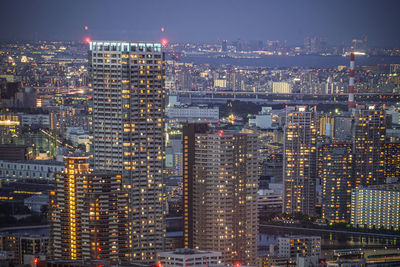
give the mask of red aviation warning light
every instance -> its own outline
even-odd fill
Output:
[[[87,31],[88,30],[88,26],[84,26],[84,30]]]
[[[85,37],[84,40],[85,43],[88,44],[91,42],[91,38],[89,37]]]
[[[161,32],[164,32],[165,30],[165,28],[163,26],[161,29]]]
[[[166,38],[162,38],[161,41],[162,46],[166,46],[168,44],[168,40]]]

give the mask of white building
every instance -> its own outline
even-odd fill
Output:
[[[272,116],[270,115],[256,115],[255,118],[251,119],[249,119],[249,126],[253,126],[262,129],[268,129],[272,128]]]
[[[278,237],[278,256],[285,258],[290,258],[294,259],[298,257],[310,257],[319,256],[321,252],[321,236],[289,236],[287,237]]]
[[[400,230],[400,184],[396,183],[397,184],[385,184],[363,188],[353,189],[351,196],[351,224],[355,226],[371,228],[376,228],[378,229],[382,227],[388,229]]]
[[[186,249],[177,249],[176,251],[166,252],[161,252],[157,254],[157,260],[160,265],[164,267],[184,267],[188,266],[195,267],[203,267],[217,265],[221,265],[221,252],[206,251],[190,249],[184,248]]]
[[[90,151],[88,149],[90,142],[91,137],[90,136],[89,132],[85,131],[82,127],[67,127],[66,134],[66,139],[70,140],[74,146],[77,146],[81,144],[85,145],[87,148],[86,152]]]
[[[201,106],[181,106],[167,107],[166,110],[166,114],[168,118],[172,119],[185,120],[183,121],[192,120],[202,120],[206,119],[208,120],[215,121],[219,120],[219,109],[218,107],[214,107],[210,108],[207,106],[199,105]]]
[[[7,181],[16,181],[24,179],[28,179],[53,180],[55,173],[60,173],[64,171],[64,165],[59,162],[51,160],[41,160],[19,161],[14,161],[0,160],[0,179]]]

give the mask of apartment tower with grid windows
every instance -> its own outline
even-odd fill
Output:
[[[91,80],[93,93],[90,125],[93,137],[92,145],[93,155],[93,169],[101,171],[121,172],[124,189],[129,193],[129,228],[130,238],[129,242],[131,259],[139,262],[150,263],[155,261],[156,251],[162,251],[164,247],[165,227],[163,197],[164,137],[165,112],[164,108],[165,96],[164,84],[165,62],[161,44],[148,42],[130,42],[92,41],[89,48],[89,72]]]
[[[288,109],[286,113],[286,121],[284,131],[284,161],[283,166],[284,188],[284,199],[283,212],[290,213],[295,213],[299,212],[311,216],[315,216],[316,188],[317,164],[317,154],[316,141],[317,137],[316,112],[314,109],[302,106],[298,106],[293,109]]]
[[[239,133],[235,131],[209,130],[205,124],[188,124],[183,127],[183,142],[184,174],[183,178],[184,210],[184,246],[195,249],[217,251],[222,253],[221,259],[223,263],[230,265],[240,264],[245,265],[255,265],[257,257],[258,216],[257,203],[258,177],[259,173],[258,163],[258,139],[256,135]]]
[[[65,172],[56,174],[54,186],[54,190],[50,192],[49,203],[50,231],[49,258],[56,260],[75,260],[79,261],[104,260],[115,262],[129,260],[128,217],[128,194],[122,190],[121,174],[111,173],[90,173],[88,160],[88,156],[67,156],[65,160]]]
[[[385,175],[385,149],[386,127],[386,115],[385,110],[381,107],[373,105],[360,105],[354,110],[355,116],[355,122],[353,130],[353,138],[354,168],[355,187],[384,184]]]

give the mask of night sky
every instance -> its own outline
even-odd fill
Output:
[[[367,34],[370,46],[400,47],[400,0],[196,0],[107,0],[0,0],[0,40],[31,40],[36,38],[42,40],[82,40],[85,35],[90,35],[92,39],[137,40],[159,41],[163,35],[171,41],[193,41],[218,42],[223,39],[232,40],[240,39],[247,40],[287,40],[289,44],[302,44],[305,36],[314,36],[327,37],[329,45],[347,44],[354,38],[360,39],[363,34]],[[86,24],[89,29],[85,34],[83,29]],[[165,27],[165,32],[161,33],[161,27]]]

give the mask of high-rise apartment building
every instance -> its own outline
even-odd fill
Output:
[[[400,184],[387,184],[377,185],[355,189],[352,190],[351,199],[351,224],[354,226],[379,229],[382,228],[396,230],[400,230]]]
[[[128,228],[128,196],[122,189],[121,174],[113,174],[89,173],[88,157],[76,156],[78,157],[65,157],[65,174],[56,174],[54,191],[50,192],[50,211],[51,225],[49,250],[51,259],[60,260],[92,260],[105,259],[110,261],[129,260]]]
[[[204,133],[208,133],[208,124],[188,124],[184,125],[183,130],[183,204],[184,226],[183,232],[184,242],[184,248],[193,248],[193,208],[193,183],[194,181],[193,174],[195,162],[195,140],[196,134]]]
[[[163,196],[164,134],[165,112],[164,108],[165,96],[164,84],[165,74],[165,62],[161,44],[144,42],[121,42],[95,41],[90,43],[89,56],[89,70],[93,91],[92,119],[91,126],[93,137],[92,147],[94,156],[93,161],[94,170],[121,172],[123,185],[129,194],[130,247],[133,261],[154,262],[156,251],[163,251],[165,231]]]
[[[353,131],[353,142],[354,164],[355,186],[357,187],[384,183],[384,165],[385,155],[384,150],[385,146],[386,124],[385,111],[381,107],[371,106],[359,106],[355,111],[355,123]]]
[[[333,223],[341,223],[348,222],[350,218],[351,194],[351,190],[354,184],[353,179],[353,165],[352,142],[346,143],[335,143],[322,145],[319,149],[319,156],[320,168],[319,172],[322,185],[322,218]]]
[[[294,109],[287,111],[286,116],[284,148],[283,173],[284,177],[284,199],[283,212],[291,213],[300,212],[311,216],[315,215],[316,189],[317,163],[316,158],[317,154],[316,141],[317,136],[316,113],[313,109],[299,106]]]
[[[196,249],[217,251],[222,253],[221,259],[223,263],[232,265],[238,262],[244,265],[256,265],[257,251],[258,216],[257,207],[258,169],[258,140],[256,135],[239,133],[234,131],[215,131],[207,130],[207,125],[200,125],[190,124],[184,126],[183,134],[184,164],[184,223],[185,231],[184,238],[185,246],[191,246]]]

